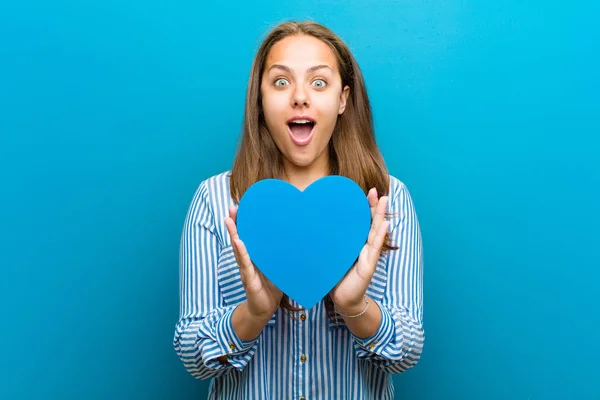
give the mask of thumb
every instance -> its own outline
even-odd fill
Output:
[[[229,208],[229,214],[235,224],[236,222],[237,213],[238,207],[235,205],[231,205]]]
[[[238,238],[234,239],[234,244],[237,249],[238,257],[239,261],[238,263],[241,275],[246,277],[248,279],[255,279],[257,272],[251,260],[247,250],[243,242]]]

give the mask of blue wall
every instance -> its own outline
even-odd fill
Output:
[[[241,123],[245,86],[254,52],[266,30],[280,20],[312,18],[333,28],[349,43],[364,71],[373,104],[378,138],[392,173],[408,184],[417,206],[425,247],[425,318],[427,338],[423,358],[417,368],[395,378],[399,399],[535,399],[600,397],[598,288],[600,280],[599,44],[597,3],[532,1],[381,1],[375,5],[358,0],[333,3],[277,1],[202,6],[199,2],[127,1],[13,2],[0,5],[0,302],[0,397],[8,399],[140,399],[205,398],[207,383],[193,380],[184,370],[170,345],[178,311],[178,246],[183,220],[192,195],[201,179],[230,168]]]

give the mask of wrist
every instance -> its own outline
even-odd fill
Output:
[[[249,309],[246,300],[236,307],[232,316],[232,323],[235,331],[239,339],[244,341],[253,340],[257,338],[268,323],[272,314],[270,316],[262,315],[257,316],[251,313]]]
[[[250,306],[246,300],[242,305],[247,313],[248,319],[250,322],[258,324],[266,324],[277,310],[277,306],[275,309],[265,312],[253,312],[250,307]]]
[[[351,303],[334,303],[334,308],[337,313],[341,315],[346,317],[359,316],[366,311],[369,305],[369,300],[367,296],[363,295],[359,300]]]

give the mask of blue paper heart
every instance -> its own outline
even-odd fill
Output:
[[[366,242],[371,223],[371,215],[368,200],[361,187],[350,179],[342,176],[332,175],[318,179],[303,191],[284,181],[276,179],[266,179],[255,183],[243,194],[238,207],[237,226],[240,238],[245,244],[252,261],[278,288],[307,309],[312,308],[337,284],[356,260]]]

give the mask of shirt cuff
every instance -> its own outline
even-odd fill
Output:
[[[233,311],[234,313],[236,307],[232,307],[232,309],[227,311],[217,323],[217,341],[223,354],[234,355],[245,353],[257,342],[258,338],[251,340],[241,340],[236,333],[233,326],[232,319]]]
[[[358,356],[367,357],[373,354],[381,355],[383,351],[394,338],[395,328],[395,322],[389,310],[385,307],[378,303],[381,313],[381,320],[377,330],[374,334],[366,338],[360,338],[352,334],[353,339],[358,352]]]

